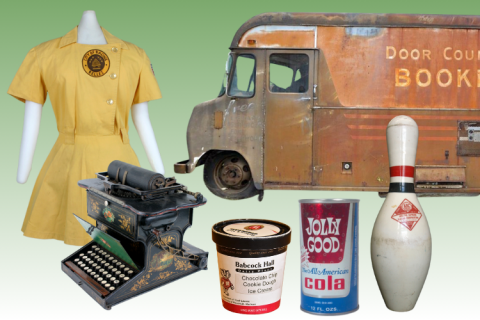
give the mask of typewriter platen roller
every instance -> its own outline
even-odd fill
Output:
[[[98,303],[105,309],[109,309],[114,305],[141,294],[198,271],[207,269],[208,253],[183,241],[185,231],[192,225],[193,209],[206,203],[206,199],[199,193],[189,192],[186,187],[176,182],[174,178],[165,178],[159,174],[115,160],[109,167],[107,172],[97,173],[97,178],[78,181],[78,185],[87,190],[87,204],[88,216],[96,220],[96,227],[78,218],[80,222],[93,241],[62,261],[62,270]]]

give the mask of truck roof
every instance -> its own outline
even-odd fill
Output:
[[[464,29],[480,29],[480,16],[452,15],[407,14],[375,14],[353,13],[294,13],[277,12],[273,13],[266,13],[255,16],[244,23],[237,31],[231,43],[231,48],[237,48],[242,37],[250,29],[261,26],[334,26],[357,27],[379,27],[424,28],[441,28]]]

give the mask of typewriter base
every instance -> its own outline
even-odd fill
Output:
[[[208,258],[208,253],[183,241],[183,248],[190,253],[199,256],[203,261],[199,267],[199,261],[187,260],[170,254],[155,246],[158,255],[159,252],[165,252],[160,266],[152,267],[152,265],[147,265],[129,281],[124,283],[114,291],[105,296],[103,296],[65,264],[68,261],[72,261],[74,257],[87,250],[96,243],[92,241],[65,259],[61,263],[61,267],[64,272],[104,309],[109,310],[115,305],[170,283],[174,281],[185,277],[198,271],[207,269],[206,262]]]

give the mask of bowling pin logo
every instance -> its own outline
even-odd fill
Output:
[[[408,230],[412,231],[413,229],[421,218],[422,214],[415,205],[412,204],[408,199],[404,199],[403,201],[395,211],[391,218],[399,223],[408,229]]]

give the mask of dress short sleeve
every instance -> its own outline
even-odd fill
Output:
[[[153,71],[153,69],[150,60],[144,51],[144,56],[142,69],[139,76],[139,80],[137,88],[134,97],[133,104],[136,104],[161,98],[161,93]]]
[[[27,100],[38,103],[43,105],[45,102],[47,94],[47,90],[40,71],[37,60],[35,48],[30,50],[16,74],[8,90],[8,94],[23,102]]]

